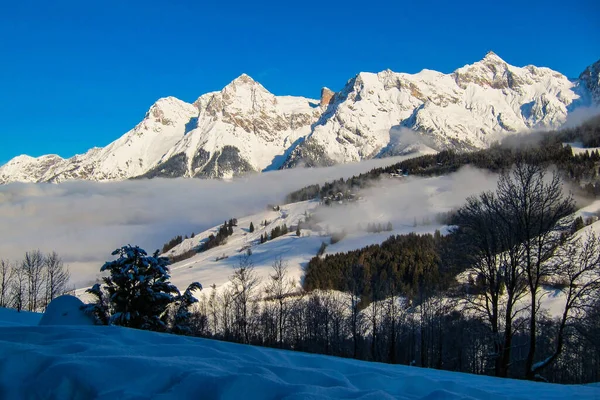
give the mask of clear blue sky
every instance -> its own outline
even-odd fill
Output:
[[[508,62],[518,66],[531,64],[553,68],[570,77],[577,77],[585,67],[600,58],[600,7],[597,0],[549,1],[470,1],[461,3],[452,1],[337,1],[271,2],[94,0],[50,1],[6,0],[0,11],[0,163],[22,153],[36,156],[53,153],[68,157],[94,146],[104,146],[134,126],[157,98],[171,95],[190,102],[207,91],[218,90],[243,72],[248,73],[276,95],[291,94],[318,98],[322,85],[338,91],[347,80],[360,71],[378,71],[388,68],[400,72],[417,72],[424,68],[448,72],[482,58],[491,49]]]

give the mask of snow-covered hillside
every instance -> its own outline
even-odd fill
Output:
[[[0,184],[11,182],[58,182],[75,179],[118,180],[136,177],[193,177],[220,178],[283,167],[329,165],[417,151],[446,148],[469,149],[486,147],[497,134],[507,134],[543,128],[557,128],[565,122],[570,111],[599,102],[600,62],[587,67],[578,80],[570,80],[560,73],[547,68],[511,66],[491,51],[482,60],[447,74],[426,69],[416,74],[396,73],[388,70],[377,73],[362,72],[350,80],[339,93],[323,88],[320,101],[301,97],[275,96],[245,73],[219,91],[203,94],[192,105],[171,97],[158,100],[135,128],[104,148],[93,148],[86,153],[65,159],[52,155],[37,158],[18,156],[0,168]]]
[[[385,241],[391,235],[414,233],[433,233],[437,228],[443,232],[445,227],[432,220],[436,213],[446,212],[461,204],[466,197],[487,188],[495,186],[496,176],[467,168],[456,174],[440,177],[383,182],[383,187],[375,189],[358,202],[331,207],[319,206],[319,201],[310,201],[281,205],[278,211],[266,209],[262,212],[237,218],[237,226],[224,244],[175,263],[171,267],[172,282],[179,288],[184,288],[194,281],[199,281],[206,288],[214,284],[218,287],[226,284],[244,254],[250,249],[252,253],[250,260],[254,265],[257,275],[265,282],[271,272],[272,263],[281,258],[288,266],[290,275],[299,285],[304,274],[304,268],[310,259],[316,255],[322,243],[328,244],[326,254],[345,252]],[[164,256],[177,256],[196,248],[210,236],[218,232],[219,225],[188,238],[168,252]],[[261,244],[259,237],[284,224],[288,225],[289,233]],[[392,231],[377,233],[368,233],[365,229],[368,223],[386,223],[392,223]],[[318,222],[309,229],[302,229],[300,238],[295,231],[299,221],[306,221],[308,214],[313,214]],[[347,236],[335,244],[330,244],[332,234],[347,230]],[[251,222],[256,229],[250,234],[249,228]],[[83,296],[83,287],[77,293]]]
[[[395,365],[384,364],[248,346],[210,340],[150,332],[111,326],[36,326],[35,321],[25,318],[14,326],[7,326],[1,319],[7,314],[0,312],[0,397],[5,400],[22,399],[139,399],[143,398],[166,399],[200,398],[213,399],[294,399],[516,399],[595,399],[600,396],[600,388],[594,385],[578,385],[572,386],[538,383]]]

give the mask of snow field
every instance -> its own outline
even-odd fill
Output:
[[[20,399],[171,399],[192,398],[215,399],[409,399],[593,399],[600,397],[600,388],[593,386],[565,386],[504,379],[395,365],[391,365],[271,349],[115,327],[94,326],[17,326],[0,328],[0,398],[7,400]]]

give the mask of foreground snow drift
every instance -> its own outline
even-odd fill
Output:
[[[284,351],[114,327],[74,326],[23,326],[0,328],[0,398],[5,399],[139,399],[143,398],[164,399],[198,398],[207,399],[308,399],[347,398],[358,399],[460,399],[464,398],[487,399],[491,398],[588,399],[600,397],[600,388],[589,386],[563,386],[493,378],[410,367],[389,365]]]

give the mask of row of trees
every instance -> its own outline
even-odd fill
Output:
[[[268,232],[261,235],[259,240],[261,244],[274,239],[278,237],[286,235],[289,231],[287,226],[285,223],[281,226],[278,226],[272,229],[269,236]],[[299,236],[298,232],[297,230],[297,235]]]
[[[386,223],[385,225],[380,223],[376,224],[377,223],[371,223],[367,224],[366,231],[369,233],[379,233],[385,231],[389,232],[393,230],[393,226],[391,222]]]
[[[44,255],[40,250],[27,251],[22,260],[16,262],[0,259],[0,307],[10,307],[18,310],[43,311],[51,300],[63,294],[70,292],[69,283],[70,275],[69,271],[60,257],[55,251]]]
[[[197,252],[203,252],[226,243],[227,238],[233,234],[233,230],[234,226],[237,226],[237,220],[231,219],[229,221],[225,221],[223,225],[219,229],[216,235],[212,234],[208,237],[206,241],[202,243],[198,246]]]
[[[218,289],[213,286],[211,290],[201,296],[190,321],[190,334],[222,340],[381,362],[395,363],[479,374],[494,374],[496,365],[494,351],[496,341],[485,318],[466,311],[464,299],[450,296],[443,292],[427,296],[421,293],[410,300],[390,282],[388,295],[367,303],[360,299],[357,286],[345,291],[300,291],[290,276],[285,262],[280,259],[273,264],[271,273],[264,281],[258,278],[250,257],[243,256],[231,275],[229,284]],[[600,303],[595,303],[595,316],[590,315],[565,328],[564,350],[546,366],[545,377],[553,382],[574,383],[596,381],[600,376],[600,343],[595,335],[600,329]],[[556,344],[555,337],[561,329],[561,322],[543,314],[538,315],[537,324],[544,329],[531,332],[526,322],[528,317],[524,314],[518,317],[518,323],[512,337],[510,360],[511,372],[508,376],[523,377],[526,370],[528,348],[532,334],[536,336],[537,354],[553,354]],[[363,281],[357,268],[355,285],[360,286]]]

